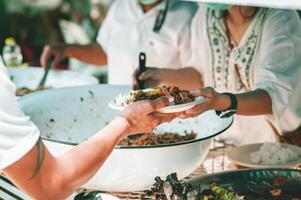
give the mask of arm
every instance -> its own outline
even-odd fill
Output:
[[[148,87],[152,87],[157,86],[161,84],[165,85],[176,86],[182,89],[193,90],[191,89],[202,88],[203,84],[201,76],[198,71],[191,67],[186,67],[188,68],[178,69],[168,69],[150,68],[145,72],[140,75],[139,78],[141,80],[145,80],[146,86]],[[134,85],[138,83],[135,79],[136,75],[134,75]]]
[[[256,90],[239,94],[236,94],[237,100],[238,101],[237,108],[237,114],[242,115],[268,115],[273,114],[272,107],[272,103],[271,99],[269,95],[265,90],[258,89]],[[200,104],[189,110],[185,112],[182,116],[183,118],[192,117],[196,116],[208,110],[224,110],[229,108],[231,103],[230,98],[226,95],[216,92],[211,86],[206,88],[192,91],[192,94],[196,96],[202,96],[206,99],[205,103]]]
[[[239,94],[236,95],[238,101],[237,114],[244,115],[268,115],[273,114],[271,97],[269,95],[266,91],[261,89],[257,89],[257,90]]]
[[[160,123],[170,121],[180,114],[161,114],[154,111],[169,104],[169,99],[165,97],[152,101],[141,101],[129,107],[109,124],[88,140],[80,144],[61,156],[55,157],[50,154],[46,147],[43,148],[44,158],[40,169],[36,175],[32,178],[33,172],[37,162],[38,152],[37,146],[19,160],[3,170],[6,175],[19,187],[35,199],[41,199],[45,200],[50,199],[64,199],[71,195],[71,193],[89,180],[103,164],[115,146],[122,137],[133,134],[143,132],[148,132]],[[142,121],[144,123],[138,123]]]
[[[57,158],[52,156],[46,147],[44,149],[44,158],[43,163],[38,173],[31,179],[38,155],[38,150],[36,146],[25,156],[14,164],[3,170],[6,175],[21,189],[31,196],[37,199],[64,199],[71,195],[73,191],[74,191],[90,179],[96,172],[104,162],[113,149],[114,147],[126,132],[128,125],[124,120],[117,118],[111,122],[108,126],[101,130],[89,140],[75,147],[65,154]]]
[[[40,61],[43,67],[45,67],[47,62],[49,58],[54,57],[54,61],[55,65],[59,64],[60,61],[66,57],[69,57],[74,58],[87,63],[98,65],[103,65],[107,64],[107,56],[105,52],[101,46],[97,43],[91,43],[93,44],[84,45],[68,44],[49,46],[48,45],[44,47],[42,55]]]
[[[94,44],[84,45],[67,45],[66,54],[67,57],[70,57],[75,58],[84,62],[97,65],[103,65],[107,64],[107,56],[103,49],[102,48],[98,43],[92,43]]]

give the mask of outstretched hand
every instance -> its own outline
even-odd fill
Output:
[[[182,113],[173,113],[167,114],[156,112],[157,109],[163,108],[167,106],[172,102],[174,101],[173,97],[168,97],[164,96],[166,97],[162,97],[155,100],[145,100],[137,102],[127,107],[119,116],[125,119],[129,122],[130,126],[129,130],[127,131],[127,135],[135,134],[139,133],[152,132],[153,128],[157,126],[162,123],[171,121],[175,118],[179,117]]]

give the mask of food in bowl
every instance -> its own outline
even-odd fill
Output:
[[[23,87],[21,88],[20,88],[16,90],[16,95],[18,96],[22,96],[33,92],[35,91],[25,87]]]
[[[34,90],[30,89],[26,87],[21,87],[23,88],[18,88],[16,91],[16,95],[19,96],[24,96],[24,95],[39,91],[47,89],[51,89],[49,87],[39,88],[38,88]]]
[[[131,92],[127,95],[119,95],[116,99],[116,105],[120,105],[125,107],[137,101],[144,100],[151,100],[156,99],[163,96],[173,96],[175,100],[174,101],[175,105],[187,103],[191,102],[195,100],[195,98],[190,92],[186,90],[182,90],[177,87],[171,87],[161,86],[163,87],[158,87],[149,89],[139,90],[135,90]]]
[[[300,157],[298,153],[294,152],[291,148],[284,147],[279,143],[264,143],[260,148],[259,150],[250,154],[250,161],[256,164],[270,165],[285,164],[296,160]]]
[[[197,134],[195,133],[186,133],[185,135],[181,135],[176,133],[174,133],[167,132],[162,134],[148,133],[140,134],[127,137],[123,139],[119,142],[118,146],[124,147],[129,146],[149,146],[167,144],[178,143],[187,141],[195,139]]]

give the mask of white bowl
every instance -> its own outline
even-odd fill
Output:
[[[98,84],[98,80],[95,77],[70,70],[50,70],[45,84],[46,87],[55,88],[67,87],[74,86],[89,85]],[[12,80],[16,85],[17,88],[25,87],[31,89],[36,89],[44,73],[44,69],[37,67],[26,67],[22,68],[18,67],[9,67],[8,70]]]
[[[251,158],[251,154],[259,151],[261,147],[265,143],[257,143],[253,144],[244,145],[236,147],[235,147],[228,152],[227,155],[228,158],[237,165],[242,167],[255,168],[295,168],[301,164],[301,148],[297,146],[289,144],[281,143],[282,148],[292,149],[291,150],[298,154],[298,158],[295,160],[287,161],[286,163],[270,165],[268,164],[264,164],[256,163],[252,162]]]
[[[193,131],[197,134],[197,138],[191,141],[166,145],[160,145],[148,147],[144,146],[140,147],[124,147],[120,148],[116,147],[109,158],[98,172],[84,187],[91,189],[95,189],[105,191],[117,191],[121,192],[134,191],[149,189],[154,182],[154,177],[159,176],[164,177],[173,172],[177,172],[179,178],[184,178],[193,172],[202,162],[208,153],[212,137],[222,132],[230,126],[232,122],[233,118],[221,119],[212,110],[201,115],[197,118],[182,120],[176,119],[171,123],[162,125],[156,128],[156,133],[171,132],[176,132],[182,134]],[[123,86],[97,85],[48,90],[27,95],[20,100],[21,105],[25,113],[30,116],[36,125],[40,128],[43,139],[50,150],[54,155],[59,155],[67,151],[77,144],[90,137],[112,119],[119,112],[109,108],[107,103],[118,94],[129,90],[129,87]]]

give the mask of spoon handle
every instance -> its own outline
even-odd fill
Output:
[[[52,67],[53,67],[54,63],[53,61],[49,61],[47,64],[46,68],[44,69],[44,73],[42,78],[38,86],[38,89],[42,89],[46,86],[45,85],[49,71]]]
[[[145,70],[146,72],[146,57],[145,53],[141,52],[139,55],[139,75],[143,73]],[[138,80],[138,89],[145,89],[145,81],[141,80]]]

